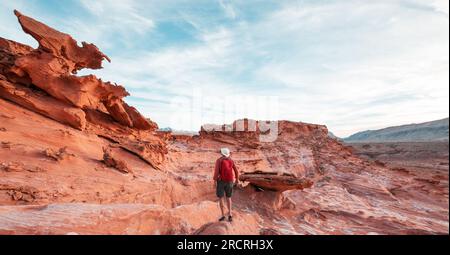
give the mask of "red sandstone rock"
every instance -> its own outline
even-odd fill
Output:
[[[310,188],[313,184],[312,180],[304,178],[299,178],[292,175],[279,175],[275,172],[276,173],[264,172],[259,171],[252,173],[245,173],[239,176],[241,181],[248,182],[258,187],[269,190],[274,191],[283,191],[297,189],[301,190],[306,188]]]
[[[110,61],[110,59],[98,49],[95,45],[82,42],[82,47],[78,46],[76,41],[69,35],[60,32],[42,23],[20,13],[19,11],[15,10],[14,13],[17,17],[20,24],[25,32],[29,34],[38,41],[40,50],[50,53],[55,56],[73,62],[70,67],[69,72],[73,73],[84,68],[98,69],[102,68],[102,63],[103,59]]]
[[[123,107],[128,115],[132,123],[132,127],[143,130],[156,130],[158,129],[158,125],[154,122],[144,117],[133,107],[128,105],[127,103],[123,102]]]
[[[259,231],[257,226],[258,224],[258,218],[246,215],[242,216],[243,215],[236,215],[236,213],[233,217],[233,222],[212,222],[205,224],[191,234],[196,235],[245,235],[243,234],[252,235],[258,235]]]
[[[20,56],[25,55],[30,53],[33,49],[32,47],[9,40],[0,37],[0,77],[4,80],[8,80],[14,83],[26,84],[30,84],[31,82],[29,78],[24,72],[20,70],[15,71],[19,74],[17,75],[10,70],[14,67],[15,60]]]
[[[220,212],[214,202],[201,202],[168,209],[160,205],[138,204],[112,204],[108,205],[73,203],[31,206],[0,206],[0,234],[48,234],[52,235],[77,234],[87,235],[110,234],[155,235],[166,234],[190,234],[200,227],[203,221],[215,221],[215,213]],[[237,214],[235,227],[230,225],[228,234],[258,233],[254,227],[257,223],[257,217],[245,214]]]
[[[28,88],[18,84],[14,85],[6,81],[0,79],[0,97],[7,99],[20,105],[28,109],[70,126],[77,129],[83,130],[86,125],[85,113],[80,109],[69,105],[42,94],[37,93]]]
[[[17,55],[22,55],[29,54],[33,49],[32,47],[13,41],[0,37],[0,49],[13,53]]]
[[[129,173],[131,172],[126,163],[122,160],[116,158],[113,154],[110,148],[103,148],[103,153],[104,151],[103,157],[103,161],[108,167],[112,167],[124,173]]]
[[[75,157],[75,155],[67,151],[67,147],[63,147],[58,150],[55,150],[51,148],[47,148],[44,152],[44,153],[47,157],[51,158],[56,161],[60,161],[65,160],[71,157]]]
[[[2,71],[2,75],[14,83],[19,82],[26,85],[38,87],[56,99],[82,109],[92,109],[97,110],[106,109],[115,120],[125,126],[146,130],[156,130],[157,126],[140,115],[135,108],[128,106],[122,99],[129,94],[124,87],[103,81],[92,75],[78,77],[73,74],[84,68],[99,69],[104,58],[110,60],[94,45],[83,42],[80,48],[72,37],[49,27],[42,23],[15,11],[17,17],[24,31],[38,41],[39,48],[34,50],[29,47],[4,39],[0,39],[0,67]]]

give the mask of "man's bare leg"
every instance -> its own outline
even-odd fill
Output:
[[[222,217],[225,217],[224,209],[223,198],[219,198],[219,203],[222,215]]]
[[[226,200],[227,204],[228,214],[230,216],[232,216],[232,202],[231,198],[228,198],[227,196]]]

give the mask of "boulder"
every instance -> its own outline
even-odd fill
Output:
[[[301,190],[306,188],[310,188],[313,184],[313,180],[305,178],[300,178],[293,175],[285,174],[280,174],[276,172],[269,172],[257,171],[252,173],[245,173],[241,174],[239,179],[244,182],[248,182],[253,185],[267,190],[283,192],[283,191],[296,189]]]

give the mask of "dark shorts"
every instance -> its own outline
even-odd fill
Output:
[[[224,195],[229,198],[232,196],[234,183],[232,182],[225,182],[220,180],[218,181],[217,182],[216,189],[216,193],[217,197],[221,198],[225,196]]]

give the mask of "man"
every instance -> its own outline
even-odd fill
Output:
[[[237,186],[239,183],[239,173],[237,168],[233,161],[230,157],[230,150],[227,148],[221,148],[220,152],[222,156],[216,160],[214,175],[214,183],[216,190],[216,194],[219,199],[219,203],[222,215],[222,217],[218,220],[223,222],[226,218],[224,211],[224,204],[223,200],[225,194],[226,198],[226,203],[228,211],[228,221],[232,222],[232,204],[231,197],[232,197],[234,182]]]

